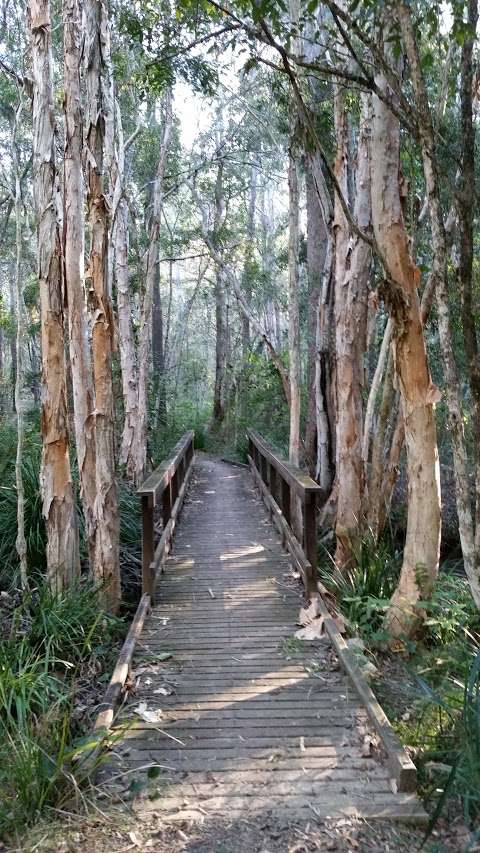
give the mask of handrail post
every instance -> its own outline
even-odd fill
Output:
[[[141,503],[142,513],[142,594],[148,593],[153,600],[154,591],[153,587],[154,583],[152,568],[152,564],[154,553],[154,511],[152,498],[148,496],[142,496]]]
[[[277,498],[277,489],[278,483],[277,476],[277,472],[274,466],[270,462],[269,467],[269,484],[270,492],[272,496],[276,501]]]
[[[170,481],[163,491],[162,496],[162,515],[163,528],[164,530],[169,521],[171,516],[172,506],[172,494],[171,483]]]
[[[260,457],[261,475],[262,479],[264,483],[268,486],[268,479],[267,460],[266,458],[262,453]]]
[[[312,588],[308,591],[316,591],[317,546],[316,523],[317,525],[317,497],[315,492],[311,493],[307,492],[305,496],[303,517],[304,515],[304,547],[307,558],[312,568],[311,577],[308,578],[308,585]]]
[[[281,481],[282,510],[284,518],[289,526],[291,523],[291,509],[290,486],[282,476]]]

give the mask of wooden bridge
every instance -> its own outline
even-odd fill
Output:
[[[140,489],[143,524],[143,587],[144,593],[105,698],[96,729],[112,728],[118,738],[102,782],[126,797],[132,778],[145,781],[144,795],[134,799],[137,810],[214,819],[278,811],[284,817],[337,818],[350,816],[423,822],[427,818],[415,794],[416,770],[400,747],[357,662],[317,592],[315,518],[319,487],[303,472],[285,463],[257,433],[249,430],[250,470],[194,454],[192,433],[188,433]],[[324,635],[310,642],[296,639],[300,609],[313,601],[314,629],[323,622]],[[303,529],[294,534],[290,524],[292,497],[302,505]],[[157,513],[164,523],[156,544]],[[119,697],[124,701],[114,718]]]

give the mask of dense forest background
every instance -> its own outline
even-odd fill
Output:
[[[114,636],[139,591],[140,535],[136,488],[188,428],[194,428],[196,448],[245,463],[247,426],[253,427],[322,486],[318,528],[321,582],[335,595],[351,626],[373,648],[421,656],[432,721],[436,688],[452,699],[454,755],[468,739],[464,687],[478,683],[480,580],[480,407],[477,123],[479,91],[477,0],[443,3],[271,0],[257,2],[77,0],[1,0],[0,9],[0,583],[5,614],[5,665],[12,678],[18,670],[15,621],[20,612],[37,633],[24,654],[38,653],[38,610],[61,613],[80,587],[93,632],[79,658],[88,658],[99,636],[98,608]],[[469,760],[468,791],[478,780],[478,751]],[[39,739],[24,721],[29,746]],[[1,722],[11,742],[12,718]]]

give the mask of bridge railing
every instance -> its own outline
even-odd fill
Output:
[[[169,458],[163,461],[149,476],[137,491],[141,501],[142,533],[142,594],[148,594],[153,602],[157,577],[166,555],[168,555],[179,512],[182,505],[193,466],[194,452],[194,430],[184,434],[173,450]],[[155,512],[158,507],[162,515],[163,527],[159,542],[155,548]]]
[[[317,561],[317,509],[318,503],[323,494],[321,487],[301,469],[285,461],[269,443],[255,430],[247,428],[247,436],[249,444],[249,462],[255,479],[271,515],[302,576],[307,594],[317,591],[316,571]],[[299,498],[302,510],[301,530],[295,530],[292,509],[294,505],[292,499],[293,495]]]

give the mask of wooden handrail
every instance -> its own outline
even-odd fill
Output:
[[[169,458],[163,461],[148,477],[137,490],[137,494],[151,498],[153,502],[153,506],[157,506],[159,495],[160,497],[173,478],[177,469],[188,450],[191,445],[193,449],[194,431],[191,430],[185,433],[173,449]]]
[[[159,465],[137,490],[141,500],[142,530],[142,594],[149,594],[153,603],[157,573],[170,546],[176,521],[182,504],[193,465],[194,451],[194,433],[192,429],[183,436],[174,448],[169,458]],[[154,510],[159,504],[162,508],[163,533],[158,545],[155,549]]]
[[[298,562],[307,592],[309,596],[316,588],[317,544],[317,506],[324,493],[320,486],[305,472],[281,458],[277,451],[255,430],[247,428],[247,436],[249,443],[249,460],[263,492],[272,515],[282,533],[283,538],[288,540],[289,548],[293,554],[298,556]],[[292,493],[299,497],[302,507],[302,532],[292,530],[292,513],[291,509]],[[297,536],[301,539],[299,543]]]
[[[324,492],[321,488],[306,472],[283,459],[278,453],[256,430],[247,428],[247,436],[249,440],[259,451],[275,468],[280,475],[302,498],[308,493],[315,493],[319,495]]]

